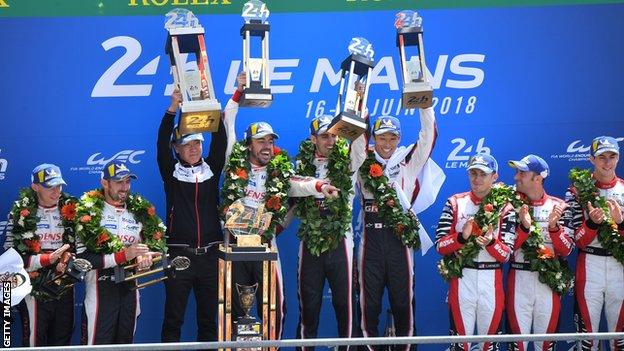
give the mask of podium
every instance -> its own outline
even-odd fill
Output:
[[[277,270],[276,272],[277,251],[265,244],[261,246],[249,246],[243,247],[225,244],[219,246],[218,259],[218,341],[232,341],[232,326],[233,322],[232,313],[232,266],[233,262],[262,262],[262,274],[263,278],[262,287],[262,301],[256,303],[262,303],[262,323],[261,334],[262,340],[276,340],[276,334],[276,284]],[[245,340],[245,335],[235,333],[236,339]],[[263,348],[264,351],[273,351],[277,348]]]

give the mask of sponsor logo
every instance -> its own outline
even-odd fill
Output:
[[[485,145],[485,138],[483,137],[474,142],[463,138],[455,138],[450,141],[456,146],[451,151],[448,156],[445,163],[445,168],[450,169],[462,168],[463,169],[467,168],[469,157],[475,154],[482,153],[490,154],[490,148]]]
[[[570,162],[582,162],[587,161],[590,155],[591,140],[582,140],[578,139],[574,140],[567,145],[565,152],[553,154],[550,155],[551,159],[555,159],[566,160]],[[620,137],[615,139],[620,142],[624,141],[624,137]]]
[[[119,161],[134,164],[139,164],[141,161],[140,156],[147,152],[144,150],[127,149],[118,152],[111,156],[98,152],[91,154],[87,159],[84,165],[78,166],[70,167],[70,171],[75,171],[86,172],[90,174],[99,174],[107,163],[113,161]]]

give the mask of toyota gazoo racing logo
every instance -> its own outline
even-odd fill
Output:
[[[560,159],[564,160],[566,159],[570,162],[576,162],[587,161],[590,155],[591,140],[583,140],[577,139],[569,143],[564,153],[556,154],[551,154],[551,159]],[[615,139],[619,142],[624,141],[624,137],[618,137]]]
[[[146,150],[138,150],[126,149],[118,152],[111,156],[100,152],[97,152],[89,156],[86,161],[86,165],[83,166],[71,167],[69,171],[83,171],[92,174],[99,173],[108,162],[115,161],[119,161],[131,164],[137,164],[141,162],[140,156],[145,154]]]

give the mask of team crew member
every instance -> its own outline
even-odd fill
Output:
[[[272,214],[270,226],[262,235],[262,240],[277,249],[275,237],[287,220],[286,214],[288,197],[296,197],[315,196],[321,193],[327,197],[336,197],[338,193],[337,189],[329,183],[313,178],[305,178],[293,176],[294,170],[285,152],[275,146],[274,141],[279,137],[267,122],[257,122],[249,125],[245,132],[244,140],[228,147],[231,152],[228,156],[222,195],[223,199],[223,213],[227,212],[228,207],[235,201],[242,199],[245,206],[257,208],[263,203],[267,212]],[[257,301],[262,301],[262,262],[233,262],[233,284],[252,285],[258,283]],[[283,290],[283,283],[278,253],[277,271],[276,282],[277,291],[276,312],[276,337],[281,339],[285,309]],[[240,301],[233,299],[233,319],[244,315]],[[234,119],[232,119],[231,129],[234,136]],[[228,143],[235,141],[228,136]],[[256,304],[260,312],[261,303]]]
[[[25,268],[31,278],[32,292],[26,296],[20,307],[23,334],[22,345],[31,347],[48,346],[62,346],[70,344],[74,323],[74,289],[65,292],[58,300],[42,291],[41,285],[43,276],[51,270],[56,271],[60,257],[74,251],[74,233],[73,218],[69,212],[62,213],[61,209],[72,210],[74,200],[62,192],[62,187],[66,185],[58,166],[51,164],[42,164],[34,168],[31,179],[31,186],[21,191],[20,196],[14,204],[9,220],[14,227],[8,233],[4,248],[15,248],[22,257]],[[63,269],[62,265],[58,265],[58,269]]]
[[[141,241],[159,242],[163,247],[162,232],[149,232],[145,230],[145,223],[138,220],[134,212],[139,207],[147,209],[141,217],[155,216],[153,207],[140,197],[129,194],[131,180],[137,178],[126,166],[123,162],[111,161],[103,168],[100,183],[103,188],[85,193],[81,198],[77,206],[77,247],[78,257],[86,259],[92,264],[93,270],[89,271],[85,279],[86,287],[82,326],[82,344],[132,344],[137,320],[140,310],[138,290],[131,289],[135,283],[119,283],[114,281],[114,267],[135,262],[139,271],[151,267],[152,258],[159,254],[152,251]],[[158,219],[158,230],[164,230],[164,226]]]
[[[607,201],[608,214],[596,204],[580,202],[582,189],[577,189],[574,185],[569,188],[565,197],[568,207],[564,214],[566,226],[574,232],[575,242],[579,250],[576,266],[575,291],[575,317],[577,332],[589,333],[598,332],[602,311],[604,306],[609,332],[624,332],[624,266],[604,247],[598,234],[599,228],[606,224],[607,216],[613,219],[620,234],[624,235],[624,225],[622,221],[622,206],[624,202],[624,181],[615,174],[619,158],[619,146],[617,140],[606,135],[593,139],[589,161],[594,165],[592,177],[595,185],[591,190]],[[585,340],[580,344],[583,350],[597,350],[598,340]],[[624,341],[616,340],[615,350],[624,348]]]
[[[453,278],[450,283],[448,299],[452,335],[473,335],[476,326],[478,335],[495,334],[500,333],[500,324],[504,307],[503,277],[502,264],[508,260],[512,251],[516,227],[515,214],[511,205],[507,205],[500,211],[500,219],[496,227],[492,227],[476,239],[479,249],[476,258],[463,269],[461,278]],[[468,173],[470,184],[470,192],[455,194],[448,199],[443,210],[436,233],[436,249],[442,256],[456,255],[468,240],[477,226],[474,219],[483,198],[489,194],[494,183],[498,178],[498,165],[495,159],[487,154],[478,154],[471,157],[468,164]],[[480,350],[498,350],[498,343],[486,342],[480,344]],[[451,344],[451,350],[469,351],[469,344]]]
[[[219,179],[225,162],[226,142],[226,125],[228,116],[237,110],[241,86],[225,107],[225,121],[221,123],[217,132],[212,133],[208,156],[202,159],[202,145],[204,138],[201,133],[181,135],[177,127],[174,128],[174,120],[183,97],[178,90],[174,91],[170,105],[164,115],[158,132],[157,153],[157,160],[164,187],[166,198],[167,243],[171,257],[186,256],[191,260],[190,268],[176,273],[176,279],[165,281],[166,291],[165,310],[160,340],[164,342],[179,342],[189,295],[193,289],[197,303],[197,341],[213,341],[217,339],[217,248],[214,244],[222,240],[223,236],[218,213],[219,189]]]
[[[378,327],[384,289],[387,288],[397,336],[411,336],[415,334],[413,283],[413,250],[405,245],[399,237],[396,228],[388,227],[388,219],[382,217],[378,209],[383,206],[400,205],[386,201],[378,204],[375,200],[375,195],[385,196],[384,190],[376,189],[372,192],[362,178],[362,172],[372,172],[366,167],[361,167],[358,183],[363,199],[364,219],[364,229],[360,243],[358,262],[359,266],[361,329],[365,337],[379,337]],[[374,144],[374,149],[368,152],[368,158],[373,158],[383,169],[383,173],[377,176],[387,177],[387,181],[396,191],[404,211],[408,211],[420,191],[418,176],[428,160],[434,146],[437,135],[433,108],[419,109],[421,128],[417,142],[406,147],[398,147],[402,136],[400,123],[397,118],[389,116],[379,117],[374,124],[372,131]]]
[[[325,280],[328,280],[332,293],[332,299],[338,327],[338,336],[344,338],[353,336],[354,315],[353,266],[353,234],[351,226],[352,216],[353,189],[357,179],[357,171],[365,159],[366,138],[364,134],[358,138],[350,145],[346,141],[337,139],[337,135],[327,132],[332,119],[328,116],[312,119],[310,126],[310,139],[302,142],[297,160],[297,174],[304,176],[314,176],[320,179],[328,180],[339,188],[340,192],[339,198],[328,205],[321,193],[312,198],[304,198],[300,200],[294,212],[303,219],[298,230],[301,241],[299,251],[298,290],[300,309],[300,319],[296,336],[303,339],[316,338],[317,334]]]
[[[524,255],[527,249],[523,246],[529,236],[531,226],[535,221],[540,228],[547,254],[565,258],[571,251],[573,247],[573,239],[564,229],[561,217],[566,205],[563,200],[546,194],[544,187],[544,180],[549,174],[549,166],[543,159],[535,155],[528,155],[519,161],[509,161],[509,165],[516,170],[515,178],[516,190],[523,195],[528,203],[521,207],[518,214],[518,222],[510,271],[508,276],[507,297],[507,315],[511,332],[515,334],[528,334],[532,332],[536,334],[555,333],[557,328],[561,304],[561,295],[552,290],[548,285],[540,281],[538,272],[531,269],[531,264]],[[535,350],[554,350],[555,343],[550,341],[534,343]],[[528,342],[515,342],[511,344],[514,350],[526,351]]]

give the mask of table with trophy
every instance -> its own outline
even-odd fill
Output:
[[[242,199],[234,202],[228,209],[224,226],[226,230],[225,241],[220,247],[219,252],[218,297],[218,341],[243,341],[276,340],[276,269],[277,253],[275,249],[262,242],[261,234],[268,229],[272,215],[265,211],[263,203],[257,208],[245,205]],[[239,261],[251,261],[262,262],[262,273],[263,277],[261,309],[262,319],[261,324],[250,314],[259,284],[249,286],[237,284],[232,287],[232,263]],[[235,291],[245,314],[233,322],[232,318],[232,290]]]

